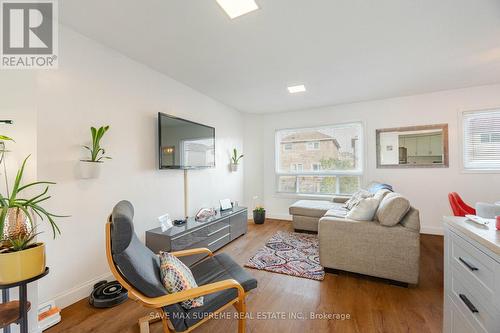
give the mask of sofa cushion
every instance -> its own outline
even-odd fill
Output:
[[[356,205],[347,213],[346,218],[359,221],[372,221],[377,211],[380,201],[373,197],[365,198],[360,200],[357,205]]]
[[[325,215],[326,212],[331,209],[342,205],[340,204],[329,201],[319,200],[299,200],[289,207],[289,213],[292,215],[297,215],[313,217],[317,217],[319,218]]]
[[[373,196],[373,193],[370,193],[370,192],[363,189],[360,189],[352,195],[352,196],[343,206],[349,210],[353,208],[354,206],[358,204],[361,199],[371,197]]]
[[[388,193],[382,200],[378,208],[376,215],[377,219],[381,225],[388,226],[393,226],[399,223],[407,213],[410,209],[410,203],[408,199],[397,193]]]
[[[349,211],[341,204],[338,204],[338,206],[331,209],[327,211],[324,215],[325,216],[338,217],[343,218],[347,215]]]

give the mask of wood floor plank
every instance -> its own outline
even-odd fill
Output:
[[[247,332],[253,333],[280,332],[338,332],[353,333],[376,332],[424,332],[437,333],[442,331],[443,295],[443,240],[442,236],[422,235],[421,244],[420,279],[419,285],[406,288],[390,285],[380,280],[349,273],[333,274],[326,274],[324,281],[317,281],[246,268],[259,282],[258,288],[248,295],[247,310],[253,318],[247,321]],[[119,306],[109,309],[93,309],[84,299],[62,310],[62,322],[45,332],[50,333],[68,332],[88,333],[139,333],[138,319],[151,311],[130,300]],[[248,233],[219,251],[229,253],[241,266],[273,235],[280,230],[293,231],[289,221],[267,220],[264,225],[249,224]],[[198,333],[225,332],[237,332],[237,322],[233,319],[224,318],[210,321],[194,331]],[[351,318],[343,320],[310,319],[310,313],[323,314],[348,314]],[[276,318],[266,320],[262,318],[271,314],[285,312],[286,319]],[[151,333],[162,333],[161,324],[151,325]],[[298,313],[295,318],[290,318],[289,313]],[[228,316],[235,311],[227,310]]]

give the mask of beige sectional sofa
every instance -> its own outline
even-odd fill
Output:
[[[378,208],[372,221],[358,221],[344,217],[349,214],[349,210],[344,206],[349,197],[335,197],[331,200],[299,200],[290,207],[290,213],[293,217],[293,227],[298,231],[318,232],[321,265],[330,269],[354,272],[411,284],[417,284],[419,273],[420,241],[420,220],[418,210],[410,206],[408,200],[401,195],[384,190],[375,194],[379,199]]]

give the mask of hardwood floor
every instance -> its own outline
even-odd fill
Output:
[[[443,240],[442,236],[422,235],[421,242],[420,282],[417,287],[404,288],[391,285],[376,279],[343,272],[339,275],[327,274],[325,280],[321,282],[257,270],[248,269],[258,280],[260,286],[247,297],[247,310],[253,319],[247,320],[247,332],[263,333],[270,332],[423,332],[442,332],[443,294]],[[66,332],[139,333],[137,321],[142,316],[147,315],[150,311],[131,301],[110,309],[102,310],[92,308],[86,298],[62,310],[62,322],[45,332],[49,333]],[[230,253],[242,266],[277,230],[292,230],[291,222],[268,219],[264,225],[249,224],[249,233],[219,251]],[[223,318],[211,320],[193,332],[237,332],[237,323],[234,319]],[[349,315],[349,319],[310,319],[310,313]],[[162,333],[161,323],[151,325],[151,333]],[[235,311],[227,310],[228,318]],[[288,313],[296,314],[296,318],[290,318]]]

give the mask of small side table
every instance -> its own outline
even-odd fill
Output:
[[[32,278],[25,280],[9,284],[0,284],[0,288],[2,291],[2,303],[0,303],[0,329],[3,329],[3,333],[10,333],[10,325],[16,323],[20,325],[20,333],[28,333],[28,311],[30,310],[31,304],[27,300],[27,284],[35,281],[45,276],[49,273],[49,268],[46,267],[45,271],[41,274]],[[8,289],[15,287],[19,287],[19,301],[9,301]]]

